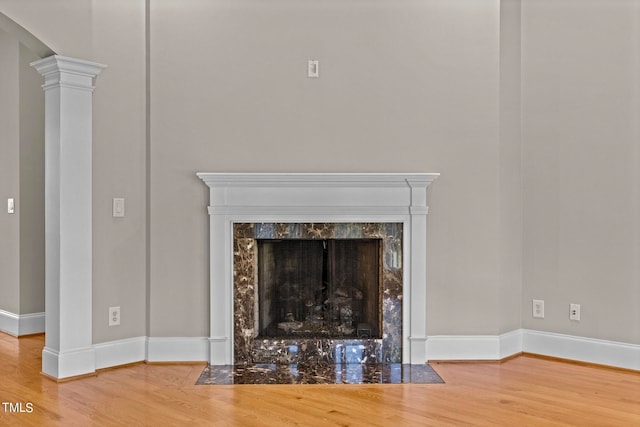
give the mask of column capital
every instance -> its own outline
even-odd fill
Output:
[[[53,87],[65,86],[77,89],[93,91],[93,79],[99,75],[107,66],[103,64],[57,55],[52,56],[30,63],[46,80],[42,88],[46,91]]]

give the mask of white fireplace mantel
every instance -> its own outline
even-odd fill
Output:
[[[233,365],[233,223],[265,223],[276,222],[287,223],[394,222],[403,224],[403,363],[422,364],[426,362],[426,249],[427,187],[438,177],[439,173],[197,173],[210,189],[209,210],[210,222],[210,363],[214,365]]]

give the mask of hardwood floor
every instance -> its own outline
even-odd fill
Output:
[[[0,333],[0,412],[0,425],[34,426],[51,425],[77,426],[144,425],[154,426],[179,425],[280,426],[296,425],[313,426],[457,426],[461,425],[538,426],[640,426],[640,374],[523,356],[501,363],[436,363],[432,365],[447,384],[365,385],[269,385],[199,386],[193,385],[205,365],[153,365],[141,364],[99,372],[97,376],[59,384],[40,375],[43,336],[16,338]],[[10,412],[19,404],[24,412]]]

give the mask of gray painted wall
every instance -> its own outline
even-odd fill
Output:
[[[634,0],[530,1],[504,0],[360,1],[150,0],[150,104],[146,110],[144,1],[37,0],[18,2],[0,0],[0,8],[60,53],[106,63],[110,67],[99,77],[95,94],[94,165],[94,342],[137,336],[200,336],[208,334],[208,247],[207,188],[193,175],[198,171],[441,171],[442,175],[429,191],[428,334],[498,334],[520,327],[639,343],[638,188],[638,4]],[[127,217],[117,222],[109,215],[112,197],[127,198]],[[105,310],[111,305],[122,306],[122,326],[108,329]],[[546,299],[547,318],[531,320],[531,298]],[[574,324],[567,320],[569,301],[583,304],[583,321]],[[305,77],[307,59],[320,59],[320,79]]]
[[[145,77],[144,2],[120,0],[113,2],[94,2],[92,13],[91,59],[109,66],[98,78],[94,95],[93,207],[93,245],[94,249],[93,268],[93,342],[102,342],[147,335],[146,236],[146,134]],[[125,218],[112,218],[112,198],[125,198]],[[113,306],[121,306],[121,326],[108,327],[108,309]]]
[[[524,274],[523,323],[525,328],[640,344],[640,313],[639,192],[640,172],[638,126],[639,40],[638,28],[640,3],[636,1],[542,0],[523,3],[523,51],[524,225]],[[546,319],[531,319],[531,298],[545,299]],[[581,322],[570,322],[568,318],[569,303],[581,303]]]
[[[19,48],[19,112],[20,118],[19,133],[19,159],[20,164],[19,179],[20,225],[19,229],[20,239],[19,255],[20,259],[20,314],[33,313],[42,313],[45,309],[45,252],[44,237],[45,233],[44,200],[45,173],[44,168],[44,92],[41,87],[43,79],[38,72],[28,64],[40,58],[20,43]]]
[[[41,87],[41,76],[28,64],[39,57],[26,47],[11,33],[0,30],[0,55],[2,67],[0,67],[0,128],[2,132],[0,148],[0,195],[2,207],[0,214],[1,245],[0,250],[0,309],[15,314],[40,313],[44,311],[44,96]],[[15,214],[7,214],[7,198],[14,198]]]
[[[19,232],[21,207],[19,197],[19,162],[20,158],[19,141],[19,111],[17,107],[19,100],[19,45],[18,41],[5,32],[0,30],[0,55],[2,62],[0,68],[0,128],[2,132],[0,138],[0,236],[2,244],[0,244],[0,297],[0,309],[15,314],[20,313],[20,293],[19,289],[20,273],[20,237]],[[16,214],[8,215],[7,210],[7,200],[10,196],[16,200]]]
[[[498,154],[499,2],[452,1],[324,1],[208,1],[190,3],[152,2],[151,49],[151,331],[153,335],[207,334],[208,239],[207,188],[194,177],[196,171],[435,171],[443,173],[431,193],[429,253],[429,333],[496,334],[500,323],[497,292],[499,284],[498,201]],[[306,78],[307,59],[320,59],[320,79]],[[190,313],[179,322],[166,312]]]
[[[500,320],[500,334],[522,328],[522,313],[521,309],[522,293],[522,235],[523,231],[522,214],[522,158],[521,115],[521,0],[502,0],[500,12],[500,108],[499,185],[499,206],[498,219],[500,226],[498,237],[500,246],[499,253],[499,270],[500,278],[497,296],[498,300]]]

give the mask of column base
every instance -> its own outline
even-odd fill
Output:
[[[61,352],[45,347],[42,353],[42,374],[51,378],[58,380],[73,377],[90,375],[95,373],[95,351],[92,347],[84,348]]]

